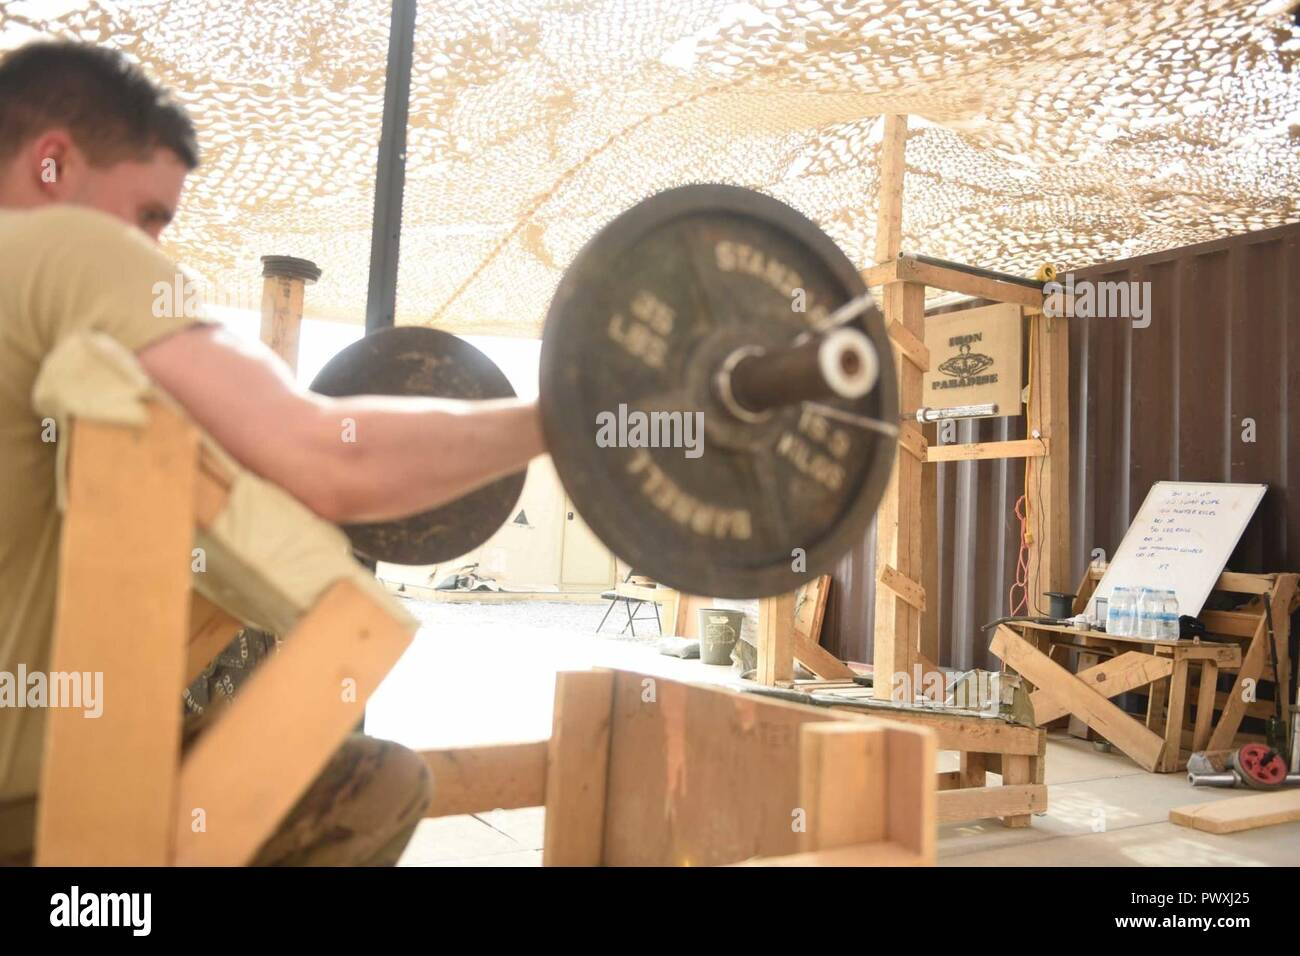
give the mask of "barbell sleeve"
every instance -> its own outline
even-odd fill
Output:
[[[879,372],[879,360],[870,339],[858,329],[840,328],[788,348],[766,351],[753,347],[741,348],[732,353],[719,371],[717,381],[719,393],[725,405],[742,415],[760,415],[772,409],[808,400],[853,399],[867,394],[877,383]]]

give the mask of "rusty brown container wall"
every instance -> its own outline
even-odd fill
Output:
[[[1300,223],[1077,271],[1075,281],[1149,283],[1150,325],[1142,329],[1121,318],[1070,319],[1072,581],[1077,581],[1095,550],[1111,556],[1152,484],[1158,480],[1263,482],[1270,488],[1229,564],[1234,571],[1300,570],[1300,499],[1300,458]],[[1007,612],[1007,592],[1014,580],[1019,530],[1012,509],[1023,488],[1024,464],[1020,461],[945,462],[937,467],[939,594],[927,596],[930,613],[937,615],[940,663],[955,667],[996,667],[981,626]],[[874,529],[837,567],[822,642],[842,659],[871,662],[874,597]],[[1023,439],[1026,420],[1021,416],[960,423],[958,442]],[[1036,596],[1044,613],[1047,599]]]

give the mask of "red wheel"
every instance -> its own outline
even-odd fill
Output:
[[[1287,764],[1280,754],[1275,750],[1262,743],[1248,743],[1232,755],[1232,765],[1238,772],[1247,786],[1257,789],[1274,789],[1280,787],[1285,782],[1287,774]]]

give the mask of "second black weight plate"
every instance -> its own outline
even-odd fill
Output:
[[[616,218],[586,245],[563,277],[548,311],[541,357],[542,414],[548,447],[567,491],[596,536],[638,572],[689,593],[742,599],[784,593],[827,571],[862,539],[886,488],[895,449],[895,439],[833,417],[835,412],[898,424],[897,394],[891,348],[878,310],[873,307],[852,324],[867,334],[878,352],[881,377],[875,389],[860,399],[786,406],[757,422],[740,422],[720,407],[713,386],[714,373],[738,347],[787,347],[819,319],[866,290],[857,270],[830,238],[800,213],[770,197],[737,187],[704,185],[678,188],[651,197]],[[652,434],[666,439],[668,447],[648,447]]]
[[[313,391],[327,396],[378,395],[437,397],[474,400],[513,397],[516,393],[503,373],[485,354],[466,341],[448,333],[421,326],[401,326],[369,334],[336,354],[310,384]],[[348,525],[343,527],[357,552],[369,558],[398,564],[417,565],[440,563],[463,555],[485,542],[508,520],[522,493],[525,471],[501,479],[447,505],[392,522]],[[430,434],[429,441],[438,442],[437,434]]]

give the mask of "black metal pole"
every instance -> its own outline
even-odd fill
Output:
[[[977,276],[1041,290],[1044,283],[1036,279],[1004,273],[981,267],[960,263],[920,254],[900,254],[899,259],[909,259]]]
[[[409,99],[417,0],[393,0],[392,6],[383,116],[378,153],[369,278],[365,321],[367,334],[393,326],[394,322],[404,186]]]

